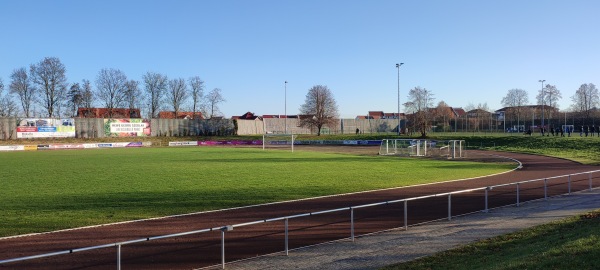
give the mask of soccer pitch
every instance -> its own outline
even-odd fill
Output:
[[[513,168],[512,164],[480,163],[464,161],[429,160],[379,156],[364,156],[303,151],[262,150],[253,148],[201,147],[184,148],[140,148],[19,152],[0,152],[0,162],[4,169],[0,171],[2,186],[0,192],[0,236],[16,235],[170,215],[345,193],[411,185],[486,175],[506,171]]]

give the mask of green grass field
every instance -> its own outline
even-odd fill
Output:
[[[281,201],[327,195],[410,185],[485,175],[513,169],[513,164],[483,164],[464,161],[448,161],[376,156],[363,156],[302,151],[295,152],[274,150],[266,151],[250,148],[191,147],[187,148],[151,148],[10,152],[0,152],[0,162],[4,169],[0,171],[2,186],[0,192],[0,236],[8,236],[129,220]]]

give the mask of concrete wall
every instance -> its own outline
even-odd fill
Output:
[[[310,129],[306,127],[300,127],[298,123],[298,119],[267,118],[262,120],[238,120],[238,135],[248,135],[270,133],[274,133],[281,134],[285,133],[287,124],[287,133],[298,134],[316,134],[316,129]],[[327,126],[322,129],[322,134],[355,134],[358,127],[360,133],[376,134],[377,133],[392,133],[397,131],[398,120],[392,119],[380,119],[376,120],[372,119],[339,119],[335,125]]]

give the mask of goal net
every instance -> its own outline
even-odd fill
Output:
[[[457,140],[441,141],[417,139],[383,139],[380,146],[379,155],[386,155],[411,156],[429,156],[433,157],[438,156],[444,156],[452,159],[457,158],[465,157],[466,152],[464,150],[465,144],[464,140]]]
[[[380,146],[379,155],[389,155],[412,156],[425,156],[427,152],[427,147],[426,140],[410,139],[383,139]]]
[[[286,149],[291,149],[292,153],[294,150],[294,142],[297,136],[298,135],[292,134],[264,134],[263,137],[263,141],[262,145],[264,150],[268,148],[271,149],[271,148]]]

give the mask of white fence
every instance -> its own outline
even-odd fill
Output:
[[[348,231],[348,237],[341,239],[348,239],[355,240],[355,210],[385,205],[402,204],[403,214],[398,216],[403,218],[403,227],[406,231],[410,226],[441,219],[437,218],[409,224],[408,204],[431,198],[447,198],[447,211],[445,217],[440,218],[449,220],[455,216],[478,212],[487,212],[492,208],[510,205],[520,206],[526,196],[529,200],[546,199],[550,198],[549,189],[558,187],[565,188],[560,194],[571,194],[573,184],[577,184],[581,190],[593,190],[593,174],[597,174],[600,170],[585,172],[551,177],[518,182],[450,192],[367,204],[353,206],[314,212],[254,221],[240,224],[226,225],[205,229],[165,235],[149,237],[114,243],[60,251],[32,256],[0,260],[0,265],[8,264],[54,256],[64,255],[97,249],[116,248],[116,268],[121,269],[122,246],[162,239],[213,232],[221,232],[221,265],[224,269],[226,263],[225,252],[225,234],[237,228],[272,222],[283,221],[284,225],[283,253],[289,255],[289,222],[294,219],[306,217],[316,217],[331,213],[347,211],[350,224]],[[460,213],[453,213],[453,198],[467,194],[471,195],[478,192],[483,192],[484,205],[479,209],[459,209]],[[499,194],[504,196],[498,199],[501,203],[493,207],[489,206],[491,193],[500,189]],[[539,194],[524,196],[523,192],[531,192],[537,189],[543,189],[543,196]],[[510,195],[514,196],[511,202]]]

